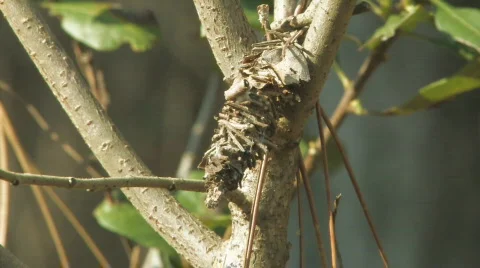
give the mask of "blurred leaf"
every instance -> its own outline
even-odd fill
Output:
[[[251,26],[255,29],[260,31],[262,28],[261,24],[259,20],[257,11],[249,8],[244,8],[244,10],[247,20]]]
[[[452,36],[457,41],[473,48],[480,52],[480,10],[472,8],[456,8],[440,0],[431,0],[433,4],[437,7],[437,11],[435,15],[435,22],[436,26],[439,30]]]
[[[383,26],[377,29],[371,38],[366,42],[364,46],[368,47],[369,49],[373,49],[379,45],[380,43],[384,42],[393,37],[396,31],[400,30],[408,32],[413,31],[417,26],[420,23],[427,20],[429,16],[428,12],[420,5],[416,5],[414,6],[408,6],[405,11],[398,15],[393,15],[389,16],[387,20]]]
[[[333,138],[332,138],[327,141],[326,147],[327,151],[328,166],[330,174],[333,174],[338,171],[344,166],[343,161],[343,159]],[[320,156],[320,167],[324,168],[323,163],[323,152]],[[314,148],[316,145],[315,146],[316,141],[311,141],[310,140],[309,145],[310,148]]]
[[[109,51],[114,50],[125,44],[129,44],[133,51],[140,52],[150,49],[159,36],[158,28],[152,25],[152,17],[151,13],[146,13],[140,16],[133,16],[126,12],[117,9],[118,6],[110,3],[85,2],[68,2],[64,3],[43,3],[42,5],[48,9],[52,15],[56,15],[61,17],[61,24],[63,29],[76,40],[94,49],[102,51]]]
[[[301,153],[302,157],[306,157],[307,154],[309,149],[309,145],[308,144],[305,140],[306,139],[301,139],[299,146]]]
[[[480,59],[478,59],[469,63],[461,70],[456,74],[450,77],[443,78],[424,87],[419,90],[419,94],[402,105],[388,109],[382,112],[368,112],[363,108],[358,111],[362,111],[358,115],[364,115],[368,114],[373,115],[407,115],[412,113],[430,108],[441,103],[449,100],[461,94],[480,88]],[[357,113],[353,108],[352,112]]]
[[[205,193],[191,192],[183,191],[179,191],[175,196],[181,205],[191,213],[198,218],[207,226],[212,229],[220,227],[226,227],[231,224],[231,219],[230,215],[225,214],[221,214],[207,208],[204,203],[205,199]],[[192,171],[188,178],[191,179],[203,179],[204,173],[203,171]]]
[[[158,235],[131,204],[127,203],[112,203],[108,201],[103,201],[94,211],[94,215],[99,225],[108,230],[126,237],[145,247],[154,247],[171,256],[176,254],[175,250],[160,236]]]
[[[480,56],[479,52],[470,47],[463,44],[455,41],[450,36],[446,36],[435,38],[429,37],[421,34],[415,33],[410,33],[409,36],[423,40],[438,46],[446,48],[468,61],[472,61]]]
[[[230,215],[220,214],[214,211],[207,208],[204,203],[205,199],[205,193],[192,192],[180,191],[176,194],[176,198],[183,207],[189,211],[193,215],[198,218],[208,227],[212,229],[219,227],[225,227],[229,225],[231,221]]]
[[[190,172],[188,176],[188,179],[203,180],[203,178],[205,174],[206,173],[202,170],[194,170]]]

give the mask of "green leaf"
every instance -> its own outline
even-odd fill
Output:
[[[461,94],[480,88],[480,59],[471,62],[456,74],[450,77],[443,78],[420,89],[418,94],[410,100],[399,106],[388,109],[382,112],[366,112],[364,109],[361,114],[386,115],[407,115],[418,111],[427,109],[446,101],[447,101]]]
[[[301,153],[302,157],[306,157],[307,154],[309,149],[309,146],[306,140],[305,139],[301,139],[300,142],[299,146]]]
[[[63,29],[76,40],[94,49],[101,51],[109,51],[114,50],[125,44],[129,44],[134,51],[141,52],[150,49],[159,36],[158,28],[151,25],[151,23],[139,22],[134,22],[135,19],[125,13],[118,10],[116,5],[109,3],[85,2],[67,2],[65,3],[43,3],[42,5],[48,9],[52,15],[56,15],[61,17],[61,24]]]
[[[427,20],[429,16],[428,12],[420,5],[413,6],[408,6],[405,11],[398,15],[393,15],[389,16],[386,22],[383,26],[376,30],[372,37],[366,42],[364,46],[368,47],[369,49],[373,49],[381,43],[386,41],[393,37],[396,31],[399,30],[410,32],[414,30],[417,26],[420,23]]]
[[[160,249],[163,252],[171,256],[176,254],[175,250],[160,236],[159,236],[130,203],[112,203],[108,201],[103,201],[94,211],[94,215],[99,225],[108,230],[126,237],[145,247],[152,247]]]
[[[262,30],[262,28],[261,24],[259,20],[257,11],[252,9],[246,8],[244,8],[244,10],[247,20],[252,27],[257,30]]]
[[[472,8],[456,8],[440,0],[431,0],[433,4],[437,7],[437,11],[435,15],[435,22],[437,29],[450,35],[457,41],[471,47],[480,52],[480,10]]]
[[[220,227],[226,227],[231,224],[231,219],[230,215],[224,214],[211,210],[206,207],[204,203],[205,197],[205,193],[179,191],[175,196],[179,203],[191,213],[202,221],[208,228],[214,229]],[[188,177],[191,179],[202,179],[204,175],[204,171],[192,171]]]

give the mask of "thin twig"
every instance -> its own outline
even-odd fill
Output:
[[[86,82],[68,55],[55,38],[48,26],[40,16],[32,2],[25,0],[5,1],[0,6],[0,10],[43,77],[52,92],[64,109],[81,136],[110,176],[152,176],[152,173],[123,137],[98,102],[92,95]],[[221,238],[178,204],[169,191],[162,189],[153,189],[123,188],[122,190],[146,221],[172,246],[181,254],[189,260],[199,266],[209,266],[213,261],[220,248]],[[190,232],[178,232],[177,226],[188,226]],[[240,36],[234,35],[235,42],[239,44]],[[232,60],[236,63],[240,60],[235,56]],[[158,204],[162,204],[162,209],[158,209]],[[212,15],[212,20],[218,18]],[[235,53],[242,54],[244,50]],[[229,62],[229,67],[235,63]],[[212,40],[216,36],[210,36]],[[233,11],[238,13],[239,9]]]
[[[140,259],[141,247],[137,245],[132,248],[132,249],[130,257],[130,261],[129,268],[139,268],[140,266]]]
[[[302,214],[301,201],[301,192],[299,187],[298,186],[302,184],[300,171],[298,171],[297,174],[296,178],[297,182],[297,209],[298,213],[299,237],[299,249],[300,253],[299,260],[299,267],[302,268],[305,266],[303,264],[304,260],[304,251],[303,247],[304,241],[304,235]]]
[[[336,196],[334,203],[334,207],[332,213],[333,224],[335,227],[336,222],[336,218],[338,211],[338,209],[342,195],[340,194]],[[343,268],[343,263],[340,250],[339,247],[338,241],[336,235],[335,238],[335,242],[337,254],[338,267],[341,268]]]
[[[70,209],[61,199],[55,192],[52,188],[48,187],[43,187],[41,188],[60,210],[70,223],[78,234],[82,239],[85,243],[87,247],[92,253],[98,262],[101,267],[111,267],[108,261],[104,255],[90,235],[87,231],[79,221],[75,215]]]
[[[360,202],[363,211],[378,248],[381,257],[384,265],[384,267],[389,267],[388,260],[385,252],[383,248],[379,237],[374,226],[372,218],[368,210],[366,203],[355,176],[350,162],[346,154],[342,144],[338,136],[335,131],[333,126],[328,117],[323,110],[321,106],[319,106],[320,113],[326,124],[328,128],[331,132],[334,140],[343,159],[345,166],[350,178],[352,184],[356,193],[357,197]]]
[[[357,77],[351,88],[345,88],[344,93],[333,114],[330,120],[335,130],[338,129],[344,121],[348,114],[349,108],[352,101],[355,100],[364,89],[367,82],[371,77],[375,71],[385,60],[385,54],[397,38],[397,35],[387,41],[381,44],[365,59],[358,72]],[[322,149],[319,138],[315,141],[317,150],[309,150],[309,152],[305,159],[305,165],[307,170],[307,174],[311,175],[315,168],[321,153]],[[325,138],[327,144],[331,135],[331,134],[327,127],[323,130]]]
[[[7,171],[0,168],[0,180],[8,181],[13,185],[28,185],[51,186],[63,188],[85,189],[92,191],[120,188],[133,187],[163,188],[170,190],[182,190],[198,192],[205,192],[205,184],[203,180],[186,179],[163,177],[114,177],[92,178],[86,178],[68,177],[22,173]]]
[[[315,229],[315,235],[319,252],[321,259],[322,263],[322,267],[327,267],[327,261],[326,252],[321,236],[321,231],[319,219],[316,209],[312,189],[310,185],[309,179],[308,179],[304,164],[300,151],[298,148],[299,160],[299,166],[300,172],[302,176],[303,182],[307,195],[309,205],[310,213],[311,213]]]
[[[64,152],[74,161],[79,165],[83,165],[86,171],[90,176],[95,177],[101,177],[100,172],[90,164],[88,162],[73,146],[66,142],[62,140],[59,134],[51,128],[44,116],[40,112],[34,105],[28,102],[20,95],[16,92],[7,84],[1,81],[0,82],[0,89],[7,93],[17,101],[21,103],[32,118],[35,123],[45,132],[52,142],[59,144]]]
[[[251,216],[249,232],[246,250],[245,257],[244,267],[247,268],[249,267],[250,263],[251,254],[253,250],[253,246],[255,233],[255,229],[258,216],[259,204],[260,204],[263,187],[266,175],[266,171],[268,160],[268,153],[264,154],[260,170],[259,178],[258,179],[256,191],[253,203],[252,202]]]
[[[39,186],[31,186],[31,189],[34,195],[45,221],[47,225],[47,229],[48,229],[53,241],[62,267],[64,268],[69,267],[69,262],[67,257],[66,252],[60,237],[59,233],[47,204],[46,203],[44,195],[41,191]]]
[[[337,256],[335,238],[335,231],[333,221],[333,201],[331,195],[331,183],[329,171],[327,150],[325,144],[325,138],[323,133],[322,120],[320,113],[320,105],[317,100],[315,109],[316,109],[317,124],[319,131],[319,136],[321,143],[323,156],[322,158],[325,183],[325,187],[328,211],[329,225],[329,234],[331,253],[331,258],[332,268],[337,268]]]
[[[3,245],[3,247],[6,247],[7,240],[8,222],[9,216],[10,190],[10,186],[8,182],[2,181],[0,184],[0,245]],[[4,125],[3,120],[4,115],[0,109],[0,168],[4,169],[8,169],[8,153],[7,142],[5,132],[2,126]]]
[[[32,185],[31,189],[37,201],[39,207],[43,216],[55,247],[62,267],[69,267],[68,259],[64,247],[50,211],[45,201],[43,194],[38,186]],[[38,170],[25,152],[22,146],[11,121],[8,117],[5,109],[0,102],[0,114],[4,115],[2,124],[4,132],[11,147],[22,169],[28,172],[39,173]]]
[[[82,45],[76,41],[73,41],[73,51],[75,55],[76,61],[88,83],[90,87],[92,93],[102,106],[104,110],[107,110],[110,103],[110,96],[105,83],[103,72],[95,66],[94,61],[93,54],[91,50],[82,51]]]

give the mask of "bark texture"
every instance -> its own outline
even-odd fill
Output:
[[[269,154],[269,165],[261,203],[255,244],[251,262],[253,267],[283,267],[288,259],[288,249],[287,232],[289,205],[294,189],[293,185],[298,154],[297,143],[302,133],[305,122],[318,98],[352,12],[355,0],[327,0],[317,9],[303,46],[308,52],[309,68],[313,80],[307,84],[294,89],[300,96],[301,102],[287,110],[273,141],[283,146]],[[88,145],[111,176],[152,175],[144,163],[138,158],[115,128],[113,124],[93,97],[81,75],[51,34],[48,28],[40,19],[27,0],[10,1],[0,0],[0,9],[6,18],[54,94]],[[249,212],[242,208],[242,204],[229,204],[232,213],[233,227],[232,237],[221,245],[219,237],[205,227],[178,204],[166,190],[146,189],[124,189],[125,194],[152,226],[181,254],[197,267],[209,267],[213,264],[217,267],[242,267],[249,226]],[[199,1],[195,0],[195,5],[215,57],[220,68],[228,81],[232,81],[243,56],[249,52],[251,44],[255,42],[255,37],[243,14],[238,0],[215,0]],[[247,170],[240,191],[244,193],[247,201],[253,199],[259,171],[255,168]]]
[[[244,55],[250,51],[250,46],[257,41],[252,29],[248,23],[241,6],[239,0],[193,0],[203,26],[208,40],[218,65],[224,75],[227,82],[231,83],[238,68],[238,66]]]
[[[314,10],[315,17],[305,38],[304,47],[308,52],[309,69],[312,79],[309,83],[290,89],[300,96],[301,102],[284,110],[284,116],[277,126],[278,130],[271,140],[282,149],[272,151],[268,164],[266,182],[263,189],[256,235],[250,267],[283,267],[288,259],[289,247],[286,228],[288,224],[289,204],[294,191],[293,183],[297,167],[296,160],[298,155],[296,142],[301,138],[305,122],[313,109],[323,86],[355,5],[355,1],[330,0],[322,2],[322,6]],[[242,210],[243,205],[230,203],[233,225],[231,239],[224,243],[222,253],[216,260],[215,267],[242,267],[245,253],[249,229],[250,211]],[[253,200],[258,179],[258,170],[260,166],[257,162],[256,168],[247,170],[242,181],[242,187],[238,189],[245,194],[247,200]],[[213,21],[207,20],[201,15],[199,16],[205,28]],[[209,39],[211,45],[214,52],[217,44]],[[216,54],[218,62],[221,54]],[[231,73],[223,73],[228,77]]]
[[[0,9],[22,44],[58,100],[89,147],[103,166],[111,176],[130,176],[137,175],[148,176],[152,175],[146,166],[132,150],[123,138],[90,92],[87,84],[71,60],[52,35],[48,27],[38,15],[28,0],[19,0],[17,1],[0,1]],[[216,234],[207,228],[178,204],[168,191],[159,189],[133,189],[125,188],[123,191],[132,203],[157,232],[161,234],[176,250],[197,267],[209,267],[213,262],[220,239]]]

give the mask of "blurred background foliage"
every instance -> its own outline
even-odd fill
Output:
[[[477,267],[480,263],[477,247],[480,218],[479,201],[480,119],[480,83],[480,4],[475,0],[453,1],[371,0],[371,12],[353,17],[333,71],[321,97],[321,103],[329,112],[335,108],[350,78],[354,76],[367,53],[400,32],[400,36],[389,52],[386,64],[379,68],[360,97],[351,107],[351,115],[340,131],[375,222],[393,267]],[[88,63],[102,72],[103,89],[109,97],[105,105],[117,126],[156,175],[175,176],[205,93],[215,79],[217,83],[214,113],[220,109],[225,89],[206,39],[202,37],[201,28],[192,1],[70,1],[37,1],[59,40],[73,56],[79,51],[90,57]],[[57,175],[88,176],[84,168],[95,164],[95,160],[53,97],[6,22],[0,18],[1,51],[0,58],[0,80],[24,99],[38,108],[61,139],[75,147],[86,160],[78,163],[65,155],[60,143],[56,143],[36,125],[20,101],[2,90],[0,97],[14,123],[22,142],[42,172]],[[166,266],[177,267],[183,263],[170,246],[151,229],[119,192],[115,191],[108,195],[78,191],[56,190],[91,234],[113,267],[127,267],[128,259],[118,234],[128,238],[131,244],[159,248]],[[337,219],[337,233],[344,267],[380,267],[381,263],[374,243],[335,147],[327,146],[330,153],[330,166],[334,171],[333,191],[343,196]],[[11,210],[7,248],[31,267],[59,267],[58,260],[41,215],[28,188],[21,186],[12,190]],[[220,235],[228,235],[230,220],[227,209],[212,211],[203,207],[204,194],[179,192],[175,194],[179,202]],[[97,262],[61,213],[52,209],[73,268],[96,266]],[[298,257],[296,204],[292,204],[290,235],[293,247],[288,267],[296,267]],[[249,21],[256,30],[260,29],[255,6],[269,1],[243,0],[242,5]],[[206,133],[200,141],[200,150],[195,152],[197,163],[208,144],[214,125],[213,116],[205,125]],[[312,178],[318,204],[324,204],[324,185],[319,171]],[[319,260],[314,242],[306,239],[305,256],[308,264],[314,266]],[[307,127],[301,146],[304,153],[316,136],[316,126],[312,120]],[[193,169],[190,178],[202,179],[202,173]],[[306,236],[314,232],[307,216]],[[11,168],[18,171],[17,163],[12,161]],[[82,58],[76,54],[80,67]],[[324,217],[322,227],[328,226]]]

